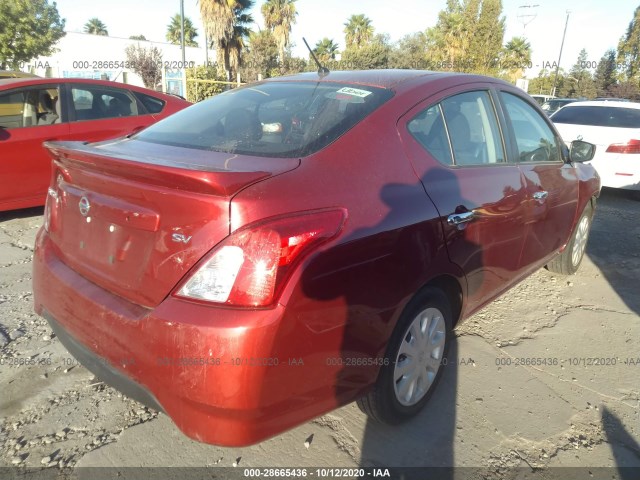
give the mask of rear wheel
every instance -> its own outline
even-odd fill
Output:
[[[418,294],[408,305],[390,339],[385,357],[386,365],[382,367],[375,386],[368,394],[357,401],[359,408],[373,419],[385,424],[396,424],[409,419],[420,411],[428,401],[440,378],[447,358],[448,342],[452,334],[452,317],[450,304],[445,294],[438,289],[428,288]]]
[[[589,203],[585,208],[577,224],[569,243],[563,252],[548,263],[546,267],[549,271],[565,275],[571,275],[576,273],[583,259],[589,235],[593,213],[593,209]]]

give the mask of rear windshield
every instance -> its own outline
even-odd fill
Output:
[[[576,106],[568,105],[555,113],[550,119],[555,123],[574,124],[594,126],[628,128],[640,128],[640,109],[614,107],[600,106]]]
[[[181,111],[153,125],[137,135],[136,139],[149,142],[175,146],[268,157],[299,157],[311,154],[331,143],[394,95],[390,90],[371,87],[328,83],[274,82],[244,87],[226,92]]]

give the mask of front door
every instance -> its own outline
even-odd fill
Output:
[[[536,270],[545,264],[569,239],[575,218],[579,193],[579,182],[574,167],[562,158],[561,141],[548,124],[548,120],[524,99],[514,93],[502,91],[498,94],[504,107],[506,123],[514,141],[511,154],[519,164],[526,184],[525,206],[526,210],[526,219],[524,229],[524,243],[520,261],[520,268],[525,272]]]

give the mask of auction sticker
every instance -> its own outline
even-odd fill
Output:
[[[353,88],[348,87],[344,87],[336,91],[336,93],[348,94],[349,95],[358,97],[362,98],[366,97],[372,93],[372,92],[364,90]]]

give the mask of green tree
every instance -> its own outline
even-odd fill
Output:
[[[359,49],[365,46],[372,40],[374,32],[371,19],[370,19],[363,14],[353,14],[344,25],[345,41],[347,50],[352,49]]]
[[[427,42],[427,38],[425,32],[416,32],[418,33],[409,34],[402,38],[394,47],[390,56],[390,68],[413,69],[423,69],[427,68],[426,60]]]
[[[629,25],[625,34],[620,40],[618,47],[618,56],[617,60],[619,64],[624,64],[625,68],[624,74],[627,80],[634,80],[636,81],[640,79],[640,6],[634,11],[634,16]]]
[[[528,89],[528,93],[533,94],[538,94],[551,95],[553,87],[555,75],[555,68],[549,69],[541,69],[537,77],[530,80]],[[559,69],[556,88],[556,92],[562,91],[567,80],[566,72],[563,69]]]
[[[574,98],[595,98],[596,94],[596,87],[592,76],[587,67],[588,52],[583,48],[580,52],[576,62],[570,70],[564,83],[563,88],[558,88],[559,96]]]
[[[513,82],[522,77],[525,69],[528,68],[531,63],[531,44],[522,37],[514,37],[506,44],[502,52],[501,59],[501,65],[502,69],[507,75],[510,81]]]
[[[171,21],[167,28],[166,38],[169,43],[176,45],[181,45],[181,38],[182,34],[181,23],[181,15],[178,13],[171,18]],[[197,47],[198,45],[194,38],[198,36],[197,30],[190,19],[187,17],[184,18],[184,36],[185,46],[193,47]]]
[[[597,66],[594,76],[594,81],[598,96],[607,96],[610,92],[611,88],[617,84],[617,76],[616,53],[615,49],[610,49],[605,52],[605,54],[600,60]]]
[[[502,49],[505,27],[505,18],[501,17],[502,9],[501,0],[448,0],[446,9],[440,12],[436,26],[427,30],[427,60],[435,64],[435,68],[440,69],[487,74],[497,74],[499,65],[499,57]]]
[[[241,71],[243,78],[257,80],[259,74],[266,78],[277,76],[279,72],[278,59],[278,43],[270,30],[263,30],[257,33],[252,32],[249,37],[248,49]]]
[[[101,20],[95,17],[88,20],[84,27],[84,32],[86,33],[103,36],[108,36],[108,31],[106,26]]]
[[[439,12],[438,19],[436,26],[428,29],[426,33],[427,47],[427,58],[429,62],[435,62],[435,68],[439,69],[460,70],[464,71],[462,64],[468,47],[469,39],[468,31],[471,26],[471,21],[465,13],[462,6],[458,0],[448,0],[446,9]],[[466,6],[469,10],[474,6]]]
[[[186,94],[187,100],[195,103],[206,99],[224,91],[226,86],[224,82],[226,78],[220,76],[217,68],[213,66],[198,66],[198,67],[186,69],[187,87]],[[214,83],[211,81],[218,81],[221,83]]]
[[[499,69],[498,61],[502,49],[505,30],[505,18],[501,17],[502,9],[502,4],[501,0],[483,0],[480,9],[472,35],[469,40],[469,49],[468,54],[473,63],[475,72],[483,74],[496,74]]]
[[[265,21],[265,25],[273,34],[278,44],[280,62],[284,64],[286,50],[290,45],[290,34],[292,25],[296,22],[297,11],[295,5],[296,0],[266,0],[262,6],[261,11]]]
[[[340,63],[350,69],[380,69],[389,67],[390,59],[393,50],[389,38],[388,34],[378,34],[372,40],[358,48],[351,48],[344,51],[342,55]]]
[[[144,48],[137,45],[129,45],[125,50],[127,60],[130,65],[132,70],[141,77],[146,88],[152,89],[156,89],[160,86],[162,73],[161,74],[162,55],[161,51],[156,47]]]
[[[324,65],[332,60],[335,60],[336,56],[339,52],[338,49],[338,45],[331,39],[324,37],[323,39],[317,42],[313,50],[316,56],[320,62]]]
[[[248,12],[253,6],[253,0],[200,0],[200,9],[202,18],[207,35],[216,48],[218,69],[227,73],[227,79],[231,78],[240,65],[242,51],[245,47],[246,39],[250,32],[249,25],[253,22],[253,18]]]
[[[146,41],[147,40],[145,36],[143,35],[132,35],[134,36],[130,36],[129,39],[134,40],[142,41]]]
[[[0,0],[0,66],[3,70],[8,68],[19,69],[20,63],[27,62],[39,56],[50,55],[54,50],[54,46],[65,34],[64,30],[65,22],[60,16],[55,2],[50,4],[45,0]]]

